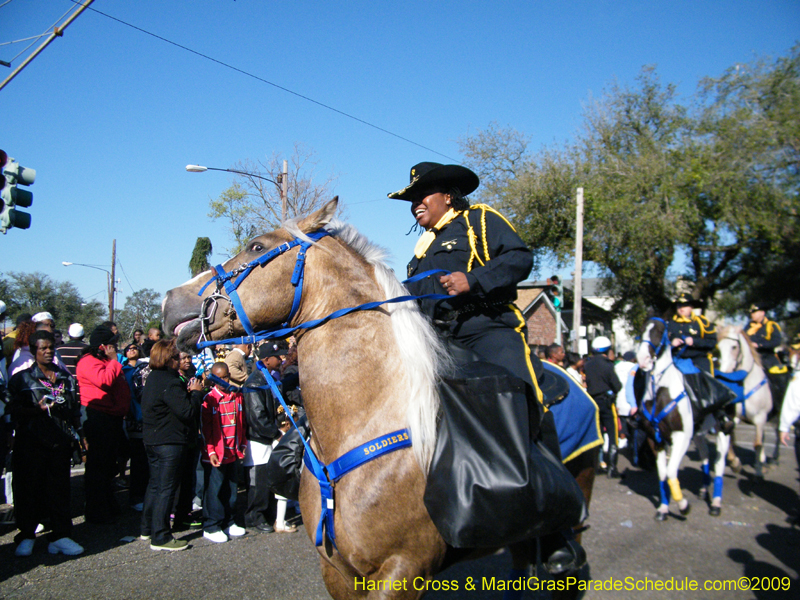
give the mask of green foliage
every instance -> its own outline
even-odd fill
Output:
[[[160,327],[161,311],[161,295],[154,290],[145,288],[137,291],[127,297],[124,308],[116,312],[115,318],[119,331],[121,340],[127,340],[132,339],[133,331],[138,328],[146,332],[151,327]]]
[[[255,235],[255,225],[249,221],[249,215],[251,211],[248,195],[243,189],[239,183],[234,183],[233,186],[224,191],[217,199],[211,201],[208,216],[214,220],[223,219],[227,222],[227,230],[234,240],[236,245],[226,250],[232,255],[239,253],[247,241]]]
[[[616,310],[622,312],[637,329],[649,312],[664,313],[670,306],[678,276],[692,283],[694,297],[703,303],[714,301],[727,312],[740,311],[751,299],[768,297],[777,303],[796,307],[800,297],[800,285],[773,285],[777,281],[797,282],[797,253],[800,236],[797,220],[800,164],[800,49],[796,46],[788,57],[733,68],[718,79],[705,80],[690,106],[679,103],[674,86],[661,84],[653,68],[646,67],[633,87],[612,86],[585,110],[582,130],[573,143],[528,154],[527,141],[519,132],[490,125],[487,131],[461,142],[462,150],[488,184],[483,197],[507,212],[539,260],[551,256],[563,265],[572,262],[575,242],[575,198],[577,186],[585,189],[584,257],[606,269],[608,291],[617,298]]]
[[[65,333],[70,325],[75,322],[81,323],[87,333],[103,321],[108,312],[103,304],[96,300],[87,301],[83,299],[75,286],[69,282],[56,282],[46,275],[38,272],[30,273],[9,272],[5,274],[0,274],[0,290],[8,307],[8,319],[14,322],[17,316],[23,313],[35,314],[42,311],[50,312],[54,318],[58,329]]]
[[[193,277],[209,269],[211,265],[208,260],[213,250],[210,239],[206,237],[198,237],[190,259],[189,268],[190,272]]]

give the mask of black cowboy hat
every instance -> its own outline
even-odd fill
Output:
[[[761,303],[754,303],[752,304],[751,304],[748,311],[749,313],[753,313],[759,311],[767,311],[769,307],[765,304]]]
[[[409,185],[399,191],[388,194],[388,198],[412,201],[423,191],[438,185],[458,188],[462,195],[466,196],[479,187],[479,177],[468,168],[458,165],[444,165],[432,162],[421,162],[411,168]]]
[[[569,383],[565,380],[544,368],[542,362],[533,352],[530,357],[538,385],[544,397],[544,404],[547,406],[556,403],[566,397],[570,391]]]
[[[695,299],[688,293],[681,293],[678,297],[675,302],[678,307],[689,305],[694,306],[696,303]]]
[[[256,351],[256,355],[260,361],[269,357],[277,357],[288,354],[289,348],[288,343],[283,340],[277,340],[275,341],[267,341],[259,346]]]

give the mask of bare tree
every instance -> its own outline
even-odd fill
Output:
[[[215,220],[222,219],[228,222],[228,230],[235,242],[235,246],[226,249],[232,254],[239,253],[249,239],[256,235],[280,227],[282,220],[281,180],[283,168],[283,159],[276,152],[266,161],[243,160],[229,168],[253,175],[237,175],[234,184],[210,203],[209,217]],[[314,152],[305,148],[300,144],[295,144],[292,155],[288,160],[288,177],[286,211],[286,219],[312,212],[322,206],[332,198],[337,177],[333,175],[319,177],[316,172],[317,163]]]

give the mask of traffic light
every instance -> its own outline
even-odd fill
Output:
[[[562,310],[564,302],[563,290],[563,286],[560,281],[559,277],[554,275],[547,280],[548,287],[547,291],[553,303],[555,309],[560,312]]]
[[[30,191],[18,188],[18,184],[28,186],[34,183],[37,171],[20,166],[13,158],[9,158],[6,153],[0,150],[0,164],[4,177],[0,178],[0,231],[4,234],[11,228],[28,229],[31,223],[31,215],[25,212],[16,210],[16,206],[26,208],[31,206],[33,201],[33,195]]]

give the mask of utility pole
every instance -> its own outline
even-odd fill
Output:
[[[281,190],[282,212],[282,216],[281,221],[282,223],[286,221],[287,209],[288,187],[288,161],[284,159],[283,164],[283,171],[281,179]]]
[[[116,241],[114,238],[112,248],[112,252],[111,271],[110,275],[111,279],[109,287],[109,321],[113,321],[114,319],[115,302],[116,292],[115,268],[116,258]]]
[[[582,258],[583,246],[582,242],[583,234],[583,217],[584,211],[583,188],[579,187],[577,191],[576,237],[575,262],[574,285],[573,337],[573,352],[579,352],[580,342],[581,309],[582,293]]]
[[[55,27],[53,33],[16,69],[0,84],[0,91],[18,74],[40,53],[57,37],[63,36],[64,30],[95,0],[86,0],[74,14],[60,27]]]

